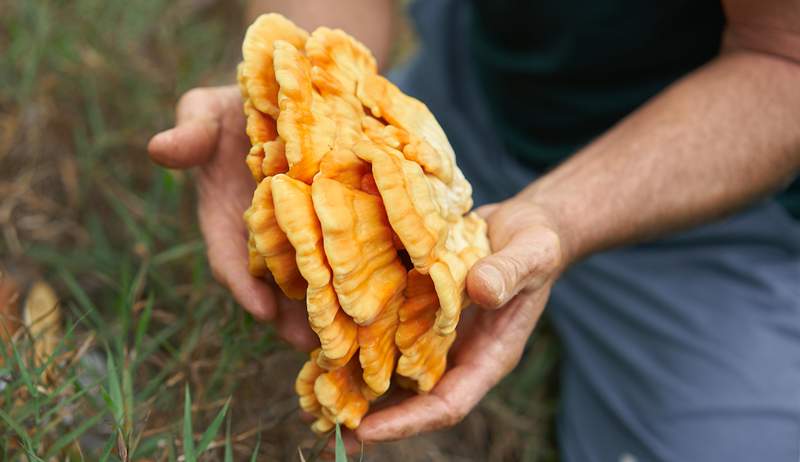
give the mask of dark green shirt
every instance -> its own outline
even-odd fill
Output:
[[[471,35],[474,59],[497,131],[510,153],[535,169],[548,169],[603,132],[675,80],[718,55],[725,20],[719,1],[703,0],[473,0]],[[787,205],[794,197],[793,210],[800,214],[799,185],[795,183],[793,196],[787,193],[781,197]]]

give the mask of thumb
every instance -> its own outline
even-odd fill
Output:
[[[484,308],[495,309],[504,305],[525,288],[535,290],[542,287],[559,273],[562,263],[561,245],[558,235],[552,228],[537,223],[518,228],[509,235],[500,246],[492,246],[498,251],[476,262],[467,276],[467,290],[471,299]],[[490,222],[490,236],[494,244],[497,239],[492,236],[492,227]],[[502,231],[505,227],[501,224],[495,224]]]
[[[176,110],[176,127],[161,132],[152,137],[148,145],[148,151],[152,161],[169,168],[187,168],[207,163],[216,151],[222,127],[224,112],[229,109],[228,99],[239,98],[236,87],[217,87],[215,88],[196,88],[183,95],[179,101]]]

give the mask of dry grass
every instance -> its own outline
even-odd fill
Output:
[[[258,460],[299,460],[297,448],[309,449],[317,442],[297,416],[291,384],[303,358],[275,340],[270,328],[253,322],[210,277],[194,215],[194,193],[190,175],[153,167],[146,158],[144,146],[151,133],[171,124],[173,103],[186,88],[231,80],[243,29],[239,10],[222,1],[102,1],[42,2],[0,0],[0,281],[17,280],[22,297],[37,278],[49,281],[60,295],[67,328],[63,340],[45,365],[34,361],[31,337],[19,330],[12,348],[0,348],[0,443],[3,460],[182,460],[188,442],[198,443],[230,397],[227,419],[200,460],[225,460],[226,424],[231,458],[249,460],[256,446]],[[529,359],[466,420],[453,430],[367,449],[365,460],[398,461],[419,460],[547,460],[553,457],[551,431],[554,342],[545,331],[533,345]],[[188,437],[183,405],[187,384],[192,394]]]

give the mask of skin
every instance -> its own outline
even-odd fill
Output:
[[[681,79],[548,174],[508,200],[479,209],[489,224],[489,235],[494,253],[478,262],[468,274],[467,287],[471,299],[484,309],[470,311],[459,327],[459,342],[453,350],[449,370],[431,393],[397,400],[365,417],[355,436],[365,443],[392,440],[451,426],[460,421],[500,379],[517,365],[526,341],[541,315],[554,282],[565,269],[593,253],[663,236],[729,215],[783,188],[800,171],[800,4],[795,0],[747,1],[731,0],[723,2],[729,22],[720,56]],[[314,344],[301,310],[289,309],[271,286],[249,276],[246,269],[245,229],[241,217],[255,187],[242,159],[247,151],[240,97],[235,87],[197,89],[186,94],[178,104],[176,127],[154,136],[148,148],[153,161],[171,168],[197,167],[200,221],[209,249],[209,261],[218,280],[229,287],[238,301],[258,318],[275,321],[285,339],[303,348]]]

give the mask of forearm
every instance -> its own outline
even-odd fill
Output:
[[[391,0],[249,0],[247,8],[248,23],[252,22],[258,15],[270,12],[280,13],[305,29],[311,31],[320,26],[343,29],[368,46],[375,56],[380,66],[384,66],[388,60],[392,49],[394,6]]]
[[[780,189],[796,175],[800,164],[800,65],[783,59],[750,52],[733,52],[722,56],[673,85],[567,161],[520,193],[520,199],[531,201],[549,212],[561,233],[568,263],[595,252],[664,235],[724,216]]]

